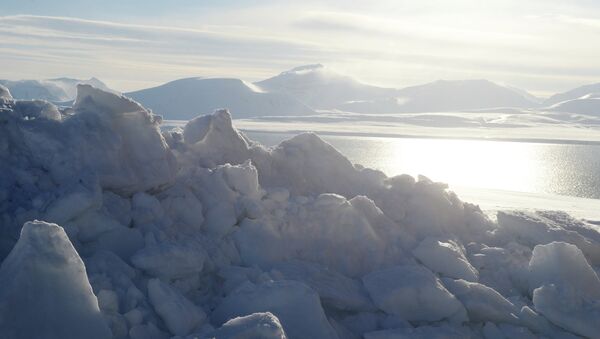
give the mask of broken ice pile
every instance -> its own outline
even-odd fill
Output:
[[[600,336],[600,233],[598,227],[560,212],[502,212],[492,221],[474,205],[463,202],[443,184],[405,175],[386,177],[382,172],[354,165],[315,134],[301,134],[268,150],[233,128],[230,114],[224,110],[190,120],[184,128],[160,132],[160,119],[132,100],[81,84],[73,108],[60,108],[43,101],[14,101],[6,89],[0,87],[0,326],[1,338],[369,338],[591,338]]]

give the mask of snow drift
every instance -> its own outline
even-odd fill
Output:
[[[443,184],[406,175],[386,177],[383,173],[355,165],[315,134],[302,134],[268,150],[233,128],[230,114],[224,110],[190,120],[185,128],[159,132],[160,119],[133,100],[81,84],[74,107],[62,110],[47,102],[13,100],[9,91],[0,87],[0,240],[0,335],[9,338],[43,337],[48,338],[188,338],[472,338],[533,337],[566,338],[597,335],[600,294],[597,272],[600,262],[600,233],[598,227],[559,212],[502,212],[492,221],[475,205],[462,201]]]

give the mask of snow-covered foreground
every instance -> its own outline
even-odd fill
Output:
[[[12,100],[8,91],[0,90],[0,258],[0,338],[314,338],[555,338],[596,337],[600,331],[600,281],[597,274],[600,264],[600,228],[560,212],[499,212],[492,221],[476,206],[462,201],[443,184],[405,175],[387,177],[381,172],[352,165],[346,158],[314,134],[301,134],[269,150],[249,140],[233,127],[229,112],[221,111],[189,121],[183,128],[160,133],[159,120],[134,101],[81,84],[73,108],[60,112],[52,104]]]

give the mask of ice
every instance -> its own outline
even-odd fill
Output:
[[[562,242],[553,242],[546,245],[537,245],[534,249],[529,265],[529,284],[531,290],[546,284],[568,285],[592,298],[596,299],[600,298],[600,281],[595,271],[589,264],[581,251],[574,245]]]
[[[97,299],[88,281],[84,264],[61,227],[57,225],[39,221],[27,222],[23,227],[19,240],[0,267],[0,332],[4,338],[111,338],[112,335],[100,312]]]
[[[422,339],[455,339],[472,337],[472,333],[468,328],[451,325],[444,325],[438,326],[424,326],[413,328],[406,328],[394,329],[370,332],[364,335],[364,339],[395,339],[399,338]]]
[[[94,151],[87,160],[95,167],[100,169],[101,186],[125,193],[147,190],[160,187],[171,182],[177,170],[175,160],[158,129],[156,118],[137,103],[127,98],[101,91],[89,85],[78,85],[78,94],[73,109],[80,112],[79,116],[91,123],[95,120],[103,124],[111,123],[114,127],[109,135],[100,131],[91,131],[90,139],[117,137],[117,140],[103,140],[106,146]]]
[[[316,264],[299,261],[290,261],[281,263],[274,265],[270,275],[276,279],[302,281],[317,292],[323,304],[342,310],[352,310],[356,311],[367,310],[374,310],[374,306],[367,294],[365,289],[359,281],[348,278],[336,272]]]
[[[365,286],[374,302],[380,309],[389,314],[396,314],[409,321],[436,321],[444,319],[456,322],[467,321],[466,310],[459,300],[446,289],[438,278],[430,271],[422,266],[410,265],[404,265],[371,273],[363,278]]]
[[[577,246],[586,256],[591,261],[595,263],[600,263],[600,239],[589,236],[592,234],[598,235],[598,231],[590,232],[583,232],[577,229],[568,229],[572,227],[569,223],[553,221],[550,215],[545,215],[544,213],[516,212],[500,212],[498,215],[498,223],[500,227],[500,232],[499,236],[504,236],[513,238],[518,237],[523,244],[533,247],[539,244],[545,244],[555,241],[567,242]]]
[[[478,272],[469,262],[464,253],[465,250],[452,240],[444,241],[433,238],[425,238],[413,252],[416,258],[431,270],[442,275],[452,278],[458,279],[462,279],[473,282],[478,281]]]
[[[483,328],[483,337],[486,339],[498,339],[511,338],[528,339],[532,339],[539,338],[526,328],[516,326],[508,324],[503,324],[495,325],[494,323],[486,322]]]
[[[600,326],[596,320],[600,315],[600,281],[595,271],[586,260],[582,252],[574,245],[562,242],[553,242],[546,245],[538,245],[534,249],[530,264],[530,287],[533,291],[533,303],[537,311],[546,317],[556,325],[583,336],[592,337],[600,333]]]
[[[445,287],[463,304],[467,311],[470,321],[481,322],[490,321],[496,323],[517,323],[518,319],[517,315],[519,311],[516,306],[492,288],[478,283],[469,282],[464,280],[456,280],[445,278],[443,281]]]
[[[290,202],[285,211],[283,218],[266,216],[253,220],[245,219],[234,236],[243,261],[249,265],[257,265],[268,268],[273,264],[283,260],[296,259],[319,263],[352,277],[358,277],[369,272],[375,268],[383,265],[385,261],[400,260],[402,249],[388,245],[397,239],[385,239],[388,235],[397,237],[400,230],[394,230],[392,224],[374,204],[370,199],[359,196],[349,200],[342,196],[331,194],[322,194],[314,198],[306,199],[296,203]],[[267,247],[259,245],[264,241],[268,241],[274,245]]]
[[[210,338],[229,339],[250,339],[254,338],[275,339],[287,339],[285,332],[280,323],[278,318],[271,313],[267,312],[262,313],[254,313],[247,316],[238,317],[230,320],[223,324],[222,327],[209,335]]]
[[[552,284],[548,284],[535,289],[533,293],[533,302],[537,311],[553,323],[558,326],[577,335],[592,338],[596,337],[600,330],[600,325],[597,320],[600,316],[600,307],[598,299],[590,298],[569,286],[563,286]]]
[[[207,257],[205,250],[194,243],[165,243],[147,246],[136,253],[132,256],[131,261],[135,267],[139,268],[154,276],[166,278],[176,278],[200,272],[202,271],[204,263]]]
[[[6,257],[0,269],[0,337],[155,338],[246,338],[259,336],[276,338],[523,337],[571,338],[576,335],[595,337],[599,315],[600,285],[597,275],[600,258],[600,229],[593,223],[574,219],[565,213],[544,211],[528,212],[505,211],[490,219],[476,206],[462,201],[445,185],[420,176],[401,175],[389,178],[381,172],[355,165],[316,134],[304,133],[269,149],[252,141],[234,127],[230,114],[224,110],[191,120],[183,130],[159,131],[161,119],[128,98],[81,85],[75,107],[54,110],[52,103],[12,100],[4,90],[0,105],[0,197],[0,258]],[[295,70],[293,76],[315,71],[311,68]],[[12,335],[10,329],[32,335]],[[27,223],[38,218],[47,222]]]
[[[181,336],[186,335],[199,326],[206,320],[206,315],[202,309],[196,306],[182,295],[167,284],[157,279],[152,279],[148,281],[148,295],[151,303],[156,311],[161,317],[172,334]]]
[[[185,125],[184,132],[184,139],[185,143],[193,154],[199,165],[206,167],[213,167],[220,164],[229,163],[236,164],[245,161],[248,157],[248,144],[245,139],[241,136],[237,130],[231,128],[232,123],[230,113],[226,110],[217,110],[214,114],[197,117],[191,120]]]
[[[3,105],[11,103],[13,100],[13,98],[8,88],[0,84],[0,101],[1,101]]]
[[[329,323],[324,313],[317,293],[305,285],[295,281],[277,281],[256,285],[249,283],[243,285],[234,291],[223,300],[211,316],[213,322],[221,324],[232,318],[259,312],[271,312],[279,319],[288,337],[292,339],[297,338],[337,338],[337,335]]]

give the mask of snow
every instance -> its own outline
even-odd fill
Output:
[[[600,226],[557,211],[501,211],[490,217],[475,205],[465,202],[444,184],[408,175],[389,177],[379,171],[355,165],[315,133],[303,133],[270,149],[256,143],[234,127],[230,112],[223,110],[189,121],[183,128],[160,132],[161,120],[134,100],[80,84],[75,105],[49,114],[52,104],[12,100],[4,90],[0,110],[0,240],[0,336],[10,338],[268,338],[486,338],[531,337],[568,338],[597,335],[600,299]],[[294,70],[295,75],[310,74],[320,66]]]

